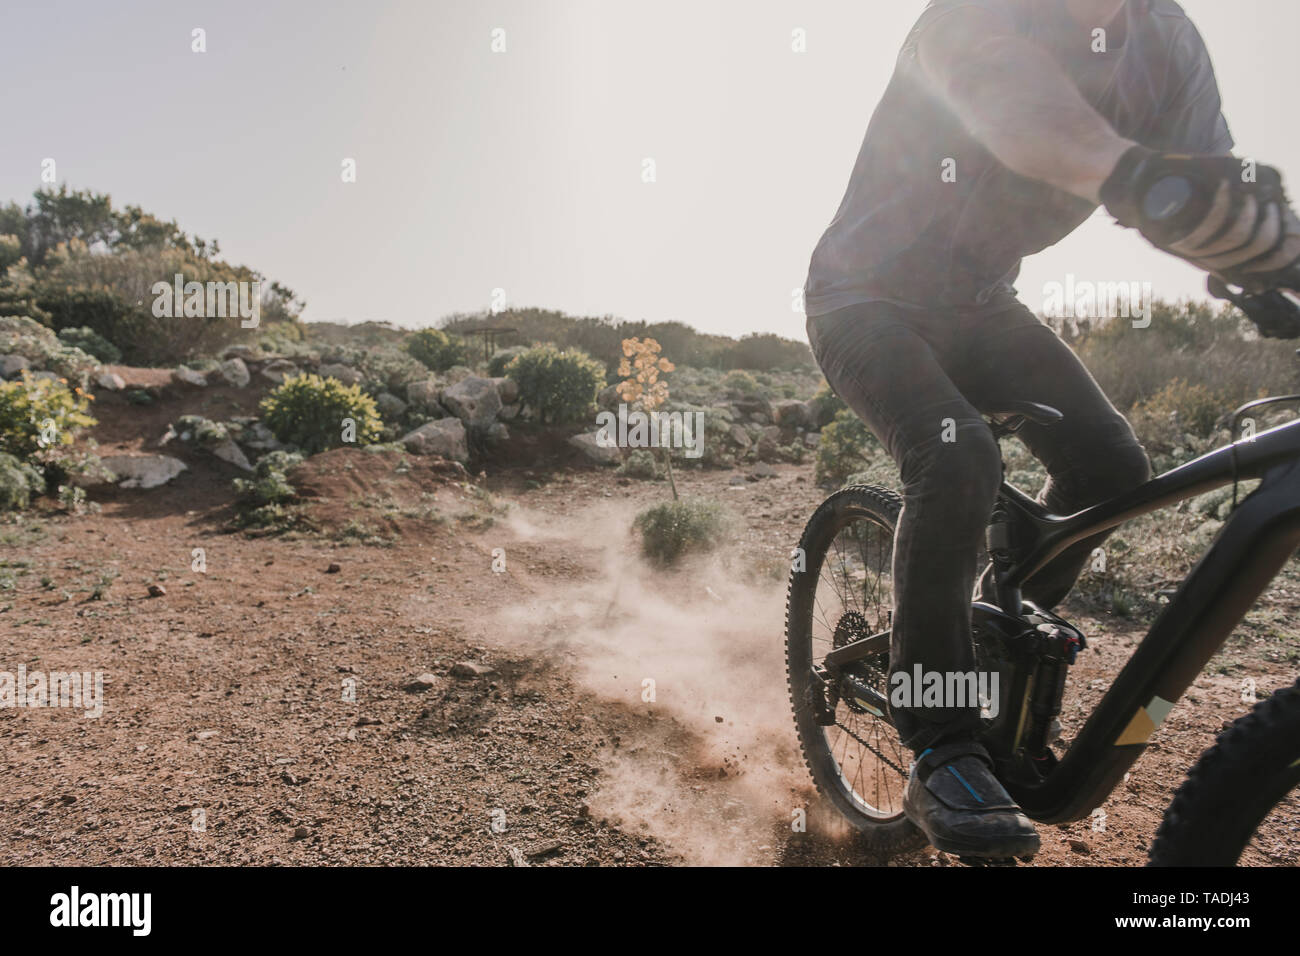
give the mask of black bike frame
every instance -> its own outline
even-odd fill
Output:
[[[1125,494],[1070,516],[1055,516],[1016,488],[1003,484],[1002,498],[1024,543],[1015,549],[998,578],[999,602],[1006,613],[1019,613],[1019,590],[1026,580],[1067,547],[1132,519],[1239,480],[1259,479],[1261,483],[1232,513],[1209,548],[1178,589],[1092,713],[1066,754],[1036,783],[1007,781],[1008,789],[1029,817],[1053,824],[1081,819],[1103,802],[1144,750],[1151,735],[1300,544],[1300,425],[1299,421],[1279,426],[1210,453],[1159,476]]]

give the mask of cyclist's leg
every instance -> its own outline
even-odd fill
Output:
[[[910,315],[884,304],[847,308],[808,322],[813,350],[831,387],[869,426],[901,468],[904,505],[895,534],[894,573],[895,608],[891,652],[891,669],[913,675],[916,664],[925,672],[973,672],[969,598],[976,571],[976,554],[999,484],[1000,460],[996,443],[980,415],[948,377],[927,341],[914,329]],[[978,707],[890,708],[903,743],[918,751],[978,726]]]
[[[1027,447],[1046,467],[1050,477],[1038,498],[1052,511],[1066,515],[1127,491],[1150,478],[1149,460],[1127,420],[1117,411],[1070,347],[1026,308],[1020,307],[990,318],[957,377],[972,402],[985,410],[1005,400],[1029,400],[1053,406],[1064,414],[1064,421],[1052,426],[1025,425],[1018,434]],[[1052,608],[1066,596],[1092,553],[1109,535],[1109,531],[1075,544],[1026,582],[1024,595],[1044,607]]]

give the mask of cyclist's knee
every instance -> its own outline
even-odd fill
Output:
[[[992,504],[1001,480],[1001,458],[999,446],[983,420],[966,420],[944,419],[934,436],[914,444],[906,458],[903,473],[904,484],[910,492],[938,491],[957,508],[967,510],[983,501]]]
[[[1127,439],[1114,445],[1102,464],[1101,483],[1106,485],[1109,494],[1119,494],[1138,486],[1149,480],[1152,475],[1150,460],[1145,450],[1129,429]]]

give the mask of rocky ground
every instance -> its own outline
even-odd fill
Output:
[[[103,671],[103,716],[89,720],[73,709],[0,709],[0,862],[7,864],[337,864],[642,865],[710,863],[951,865],[951,859],[926,849],[888,861],[865,855],[820,806],[802,767],[785,697],[782,652],[783,558],[821,496],[808,465],[781,464],[679,473],[681,494],[719,498],[736,519],[720,558],[675,574],[652,570],[639,560],[628,528],[637,509],[668,496],[666,485],[570,464],[496,469],[479,483],[426,465],[349,450],[314,459],[304,530],[257,538],[230,531],[232,463],[181,447],[188,470],[155,489],[93,488],[99,511],[72,517],[45,512],[0,527],[0,669]],[[1154,735],[1152,747],[1094,820],[1043,829],[1044,848],[1034,865],[1139,865],[1175,787],[1225,722],[1244,714],[1243,674],[1265,691],[1294,681],[1296,636],[1253,626],[1235,637]],[[113,396],[96,404],[102,450],[137,455],[181,413],[224,419],[251,411],[247,389],[216,384],[175,402],[135,406]],[[1067,740],[1139,639],[1143,622],[1096,615],[1080,604],[1065,612],[1092,640],[1074,673],[1063,719]],[[1300,843],[1292,807],[1289,836],[1250,863],[1295,863]],[[1275,622],[1294,614],[1297,594],[1279,587],[1253,616]],[[792,813],[808,810],[808,832],[791,831]]]

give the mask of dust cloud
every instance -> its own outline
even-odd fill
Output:
[[[729,543],[712,556],[672,572],[655,569],[641,559],[629,534],[635,512],[628,506],[610,503],[593,507],[578,523],[515,511],[508,524],[517,538],[542,552],[561,553],[586,570],[567,577],[535,577],[496,623],[497,639],[514,648],[534,646],[543,651],[563,651],[574,677],[598,697],[625,705],[630,714],[639,715],[637,740],[622,739],[614,749],[592,811],[655,835],[694,864],[725,865],[779,862],[793,835],[797,811],[806,812],[809,835],[843,837],[842,823],[820,807],[800,755],[787,694],[784,649],[785,581],[756,576],[746,565],[743,540]]]

